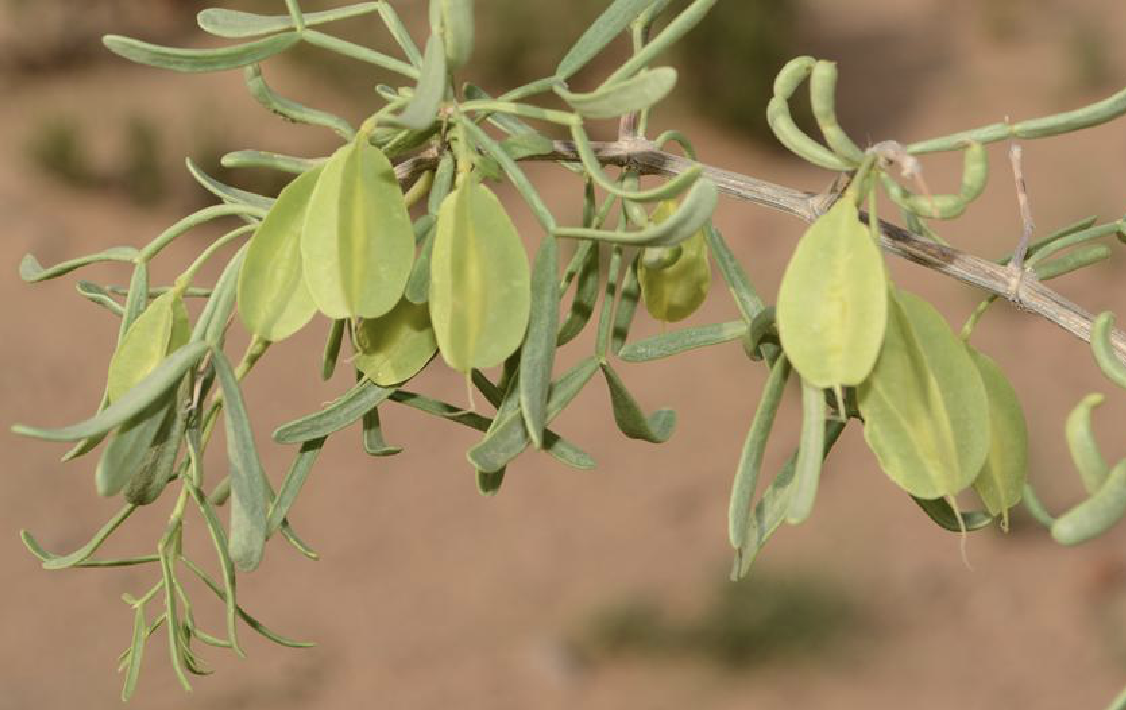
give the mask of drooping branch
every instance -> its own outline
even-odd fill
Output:
[[[1090,342],[1093,315],[1027,273],[1015,293],[1013,272],[1006,267],[980,257],[920,237],[892,223],[880,219],[881,246],[887,252],[1005,299],[1016,307],[1048,320],[1084,341]],[[805,192],[741,174],[702,164],[706,175],[723,192],[738,199],[786,213],[810,224],[830,207],[836,195]],[[658,149],[652,142],[641,138],[625,138],[614,142],[592,142],[595,152],[602,165],[637,168],[642,174],[677,176],[698,163]],[[399,179],[407,183],[436,164],[436,155],[429,151],[398,164],[396,170]],[[579,155],[570,141],[556,141],[554,152],[526,159],[579,162]],[[1112,334],[1112,342],[1120,358],[1126,361],[1126,334],[1116,328]]]

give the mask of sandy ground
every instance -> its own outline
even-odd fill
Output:
[[[464,431],[394,409],[383,415],[388,436],[408,451],[395,459],[368,459],[355,432],[331,440],[291,518],[324,557],[313,564],[277,542],[260,570],[240,581],[240,599],[267,624],[320,645],[304,652],[277,648],[245,633],[250,660],[205,650],[217,673],[184,696],[168,668],[162,633],[150,644],[136,707],[167,708],[728,708],[1102,708],[1126,681],[1126,527],[1079,549],[1063,550],[1030,524],[1009,535],[982,531],[968,541],[972,571],[963,566],[957,537],[934,527],[878,470],[857,429],[850,429],[828,464],[814,516],[805,526],[783,529],[761,557],[758,575],[812,577],[855,602],[865,614],[844,650],[815,661],[724,673],[704,663],[630,657],[585,668],[572,663],[565,643],[595,609],[635,594],[680,610],[697,609],[727,572],[726,506],[734,465],[765,374],[733,344],[654,364],[619,368],[646,407],[675,406],[680,416],[677,434],[661,448],[624,441],[615,433],[604,390],[596,382],[559,421],[559,429],[597,458],[598,470],[577,473],[531,453],[514,464],[498,498],[479,497],[462,453],[474,440]],[[116,244],[142,244],[183,213],[182,205],[141,213],[121,201],[63,189],[27,166],[21,144],[35,120],[54,111],[79,112],[104,133],[132,110],[151,105],[169,134],[183,140],[205,119],[256,148],[321,147],[301,131],[264,119],[232,76],[176,77],[112,64],[9,86],[0,108],[0,208],[7,236],[0,244],[3,347],[0,352],[0,421],[56,424],[84,418],[96,404],[117,323],[76,297],[71,277],[32,288],[16,277],[19,259],[31,251],[46,264]],[[987,2],[837,3],[821,0],[803,6],[811,32],[805,51],[840,59],[843,122],[855,135],[910,140],[1000,120],[1057,111],[1094,100],[1126,83],[1126,47],[1106,42],[1112,85],[1090,90],[1075,89],[1066,44],[1078,22],[1109,28],[1126,24],[1126,8],[1112,0],[1032,2],[1016,12],[1018,33],[1002,43],[983,29]],[[16,531],[29,527],[51,551],[76,548],[116,509],[91,491],[92,460],[60,465],[60,448],[3,434],[8,464],[0,485],[0,559],[5,565],[0,624],[11,640],[0,648],[0,710],[119,707],[114,657],[127,645],[131,616],[117,598],[152,584],[152,569],[46,573],[21,546]],[[1064,414],[1088,391],[1107,391],[1084,346],[1052,326],[1000,306],[983,321],[974,342],[1001,362],[1023,396],[1032,436],[1032,475],[1055,510],[1081,495],[1061,437]],[[1024,147],[1036,222],[1044,231],[1095,212],[1110,220],[1124,212],[1126,131],[1122,124]],[[348,387],[346,373],[322,384],[317,374],[323,321],[275,349],[246,383],[265,466],[277,480],[293,452],[268,442],[271,429],[328,401]],[[715,218],[763,293],[771,294],[801,225],[762,209],[725,200]],[[696,123],[684,108],[657,121],[689,130],[704,161],[789,185],[820,190],[831,176]],[[942,231],[954,245],[989,257],[1005,253],[1017,239],[1019,222],[1002,148],[993,150],[994,181],[967,217]],[[1057,285],[1089,309],[1126,309],[1121,253],[1107,263]],[[961,323],[981,295],[903,263],[894,263],[896,281],[939,302],[952,322]],[[144,553],[157,537],[168,504],[163,501],[119,534],[109,549]],[[1108,458],[1125,455],[1119,428],[1126,400],[1113,397],[1096,415]],[[774,471],[797,439],[796,398],[791,392],[767,460]],[[168,279],[210,238],[202,232],[169,248],[161,274]],[[578,204],[574,180],[546,168],[548,198],[565,211]],[[428,373],[423,390],[458,402],[463,388],[458,376]],[[956,164],[938,159],[926,166],[931,187],[944,192],[957,183]],[[718,287],[694,322],[729,320],[735,310]],[[279,85],[309,100],[320,88],[299,76],[283,76]],[[80,278],[121,283],[128,274],[111,268],[86,270]],[[570,362],[592,347],[584,337],[563,358]],[[634,337],[659,331],[642,317]],[[191,535],[188,543],[203,556],[203,539]],[[214,628],[216,608],[200,614]]]

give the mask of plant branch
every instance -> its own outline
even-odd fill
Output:
[[[1005,299],[1015,306],[1052,322],[1083,341],[1090,342],[1093,315],[1028,274],[1018,294],[1011,291],[1011,272],[1004,266],[960,250],[924,239],[895,224],[880,219],[881,246],[887,252]],[[713,181],[721,191],[736,198],[788,214],[810,223],[826,211],[835,199],[836,195],[805,192],[715,167],[701,164],[704,169],[703,175]],[[652,142],[641,138],[627,138],[611,142],[591,142],[600,164],[636,168],[643,174],[677,176],[698,163],[686,158],[656,149]],[[401,181],[408,183],[436,165],[437,155],[431,150],[400,163],[395,169]],[[525,159],[579,162],[578,152],[570,141],[555,141],[555,151]],[[1112,334],[1112,342],[1120,358],[1126,361],[1126,334],[1116,328]]]

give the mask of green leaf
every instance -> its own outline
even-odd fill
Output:
[[[244,571],[253,571],[260,563],[267,535],[267,507],[270,496],[269,488],[254,442],[252,430],[236,377],[224,353],[216,346],[212,351],[213,363],[225,402],[224,417],[230,467],[231,495],[231,511],[229,547],[231,559],[238,568]]]
[[[946,499],[941,498],[930,500],[912,497],[916,504],[938,525],[944,529],[953,532],[960,533],[964,530],[970,532],[985,528],[991,524],[994,516],[981,511],[967,511],[957,512]]]
[[[245,258],[250,244],[245,244],[236,254],[222,272],[211,295],[202,311],[191,335],[190,342],[203,342],[221,343],[236,305],[238,281]]]
[[[301,490],[312,468],[324,445],[326,438],[321,438],[307,441],[302,444],[299,452],[291,466],[270,508],[267,520],[267,536],[272,535],[280,529],[287,516],[289,511]]]
[[[174,290],[165,293],[152,302],[129,328],[111,359],[107,381],[107,396],[110,403],[120,399],[122,395],[147,376],[166,356],[169,352],[186,343],[190,334],[188,316],[180,291]]]
[[[20,532],[21,538],[25,545],[43,564],[43,568],[49,570],[57,570],[80,566],[88,560],[120,525],[131,516],[138,507],[130,504],[125,506],[112,518],[82,547],[67,555],[56,555],[48,552],[42,548],[31,533],[25,530]]]
[[[582,117],[593,119],[603,119],[617,117],[627,113],[641,111],[649,108],[666,97],[676,84],[677,76],[676,70],[668,67],[662,67],[644,72],[623,81],[604,84],[592,93],[576,94],[557,86],[555,92]]]
[[[654,0],[614,0],[589,27],[564,57],[556,69],[555,76],[561,80],[565,80],[577,72],[630,25],[636,18],[652,4]]]
[[[675,212],[662,222],[654,223],[639,231],[615,231],[586,228],[559,228],[553,231],[558,237],[589,239],[634,246],[672,246],[682,242],[704,228],[718,204],[718,189],[712,180],[701,178],[696,180]],[[662,199],[663,189],[659,189],[659,194],[653,199]]]
[[[327,436],[355,422],[390,396],[395,390],[381,387],[366,378],[356,384],[353,388],[320,411],[303,417],[278,427],[273,434],[273,438],[276,442],[284,444],[302,443]]]
[[[357,354],[353,360],[355,367],[378,385],[385,387],[396,385],[411,379],[429,363],[437,351],[438,345],[430,319],[429,310],[426,304],[418,305],[404,299],[386,315],[373,319],[364,319],[354,330]]]
[[[319,309],[331,318],[375,318],[391,310],[399,301],[409,276],[415,250],[412,224],[393,168],[385,156],[361,135],[356,141],[338,150],[325,166],[311,197],[301,239],[303,267],[306,283]]]
[[[328,337],[327,337],[322,355],[321,378],[325,381],[330,380],[335,372],[342,346],[344,334],[350,323],[349,319],[337,319],[332,321]]]
[[[412,303],[419,304],[427,304],[429,297],[429,291],[431,275],[430,271],[432,256],[436,233],[436,226],[432,226],[425,234],[419,254],[414,263],[404,291],[405,298]]]
[[[17,434],[52,441],[76,441],[104,434],[142,411],[176,385],[184,374],[199,361],[209,348],[207,343],[192,343],[175,351],[135,386],[130,389],[111,405],[86,421],[73,425],[56,429],[45,429],[18,425],[12,426],[12,431]]]
[[[530,308],[530,276],[526,254],[515,228],[497,197],[470,175],[444,202],[438,217],[437,232],[431,264],[430,311],[441,353],[452,369],[466,373],[475,368],[488,368],[500,364],[521,344],[528,324]]]
[[[777,303],[777,321],[782,345],[794,367],[809,384],[823,388],[859,385],[872,370],[880,351],[887,319],[887,278],[882,256],[867,227],[860,222],[855,204],[847,194],[810,227],[800,241],[783,275]]]
[[[991,516],[1002,516],[1002,526],[1008,529],[1008,510],[1020,502],[1028,472],[1028,435],[1026,421],[1017,393],[996,363],[989,357],[967,346],[984,386],[989,402],[990,436],[990,449],[985,463],[973,484]]]
[[[919,498],[930,499],[956,495],[974,481],[988,457],[991,441],[989,398],[978,370],[960,339],[954,335],[940,314],[927,302],[902,290],[890,294],[887,333],[876,367],[859,389],[859,408],[865,422],[864,436],[886,474],[909,493]]]
[[[427,43],[417,85],[413,96],[410,102],[400,115],[395,118],[395,122],[403,126],[417,130],[425,129],[437,120],[438,111],[446,92],[448,76],[445,51],[442,39],[432,34]]]
[[[138,475],[142,473],[154,463],[153,456],[159,456],[160,447],[153,448],[166,421],[170,427],[177,403],[176,398],[170,394],[157,401],[138,416],[123,424],[111,437],[103,453],[95,472],[96,489],[99,495],[109,497],[117,494]]]
[[[677,355],[695,349],[728,342],[742,337],[747,331],[747,324],[741,320],[730,322],[697,326],[655,336],[628,344],[619,353],[622,360],[629,362],[647,362]]]
[[[1104,395],[1097,393],[1088,394],[1070,413],[1065,424],[1065,432],[1069,450],[1074,464],[1080,475],[1086,490],[1092,494],[1102,488],[1109,473],[1109,468],[1102,454],[1092,426],[1091,416],[1094,408],[1102,404],[1105,399]]]
[[[356,132],[345,119],[330,113],[299,104],[276,93],[266,82],[259,65],[255,64],[244,68],[244,78],[250,95],[269,111],[291,122],[328,128],[347,141],[353,140]],[[286,159],[279,161],[276,157],[268,161],[272,167],[291,166],[294,159]],[[220,163],[227,167],[227,156]]]
[[[638,261],[636,257],[632,264],[628,265],[621,285],[618,305],[615,310],[610,347],[610,352],[619,355],[625,345],[641,296],[641,289],[638,277]]]
[[[590,320],[599,296],[600,268],[600,250],[594,242],[586,241],[580,243],[573,257],[573,263],[580,263],[577,279],[576,291],[573,297],[567,318],[560,327],[557,339],[557,347],[561,347],[579,335]]]
[[[554,151],[554,142],[542,134],[532,131],[526,131],[508,137],[499,142],[500,149],[513,160],[518,161],[527,158],[549,154]]]
[[[445,48],[445,53],[449,58],[450,71],[455,71],[467,63],[472,53],[475,33],[474,12],[474,0],[436,0],[440,3],[441,25],[441,32]]]
[[[117,55],[134,62],[159,68],[183,72],[203,72],[220,71],[242,67],[263,61],[290,48],[300,40],[298,33],[288,32],[245,44],[215,49],[186,49],[165,47],[118,35],[108,35],[103,38],[104,45]]]
[[[1114,329],[1115,317],[1114,312],[1106,311],[1099,314],[1093,322],[1090,341],[1096,362],[1107,378],[1120,387],[1126,388],[1126,366],[1119,357],[1115,349],[1112,338],[1112,333]]]
[[[1081,543],[1100,535],[1122,519],[1126,512],[1126,458],[1114,467],[1101,488],[1089,498],[1056,519],[1051,526],[1052,537],[1059,543],[1065,545],[1073,545]]]
[[[21,278],[26,282],[38,282],[55,278],[91,264],[109,261],[124,262],[133,262],[140,252],[136,249],[131,247],[115,247],[104,251],[64,262],[48,268],[42,267],[36,258],[30,254],[24,255],[19,268]]]
[[[240,38],[264,35],[294,29],[294,24],[290,15],[270,16],[225,9],[209,8],[198,13],[197,22],[200,28],[209,33],[223,38]],[[352,5],[319,12],[303,13],[302,17],[306,26],[315,26],[339,20],[347,19],[378,11],[382,2],[363,2]]]
[[[203,188],[228,204],[247,206],[265,211],[269,210],[274,203],[274,199],[228,185],[207,174],[189,158],[185,158],[186,166],[193,177]]]
[[[765,304],[753,287],[745,271],[718,230],[713,226],[707,226],[706,231],[710,251],[724,280],[728,285],[737,307],[748,324],[765,308]]]
[[[790,371],[790,365],[784,356],[773,365],[745,440],[732,489],[729,506],[729,539],[735,550],[743,550],[747,543],[752,510],[751,502],[759,479],[764,452]],[[784,519],[789,506],[789,492],[782,508],[779,522]]]
[[[321,169],[314,169],[293,180],[281,193],[251,240],[238,280],[238,309],[240,317],[249,332],[271,342],[284,340],[307,324],[316,313],[317,308],[303,277],[301,246],[302,231],[310,200],[321,173]]]
[[[660,409],[650,416],[646,416],[619,376],[608,363],[602,362],[601,367],[609,389],[614,418],[619,430],[627,437],[655,443],[663,443],[671,437],[676,424],[676,413],[670,409]]]
[[[520,412],[513,412],[501,420],[480,443],[471,448],[468,453],[469,461],[479,470],[489,472],[498,471],[526,449],[530,442],[525,422]],[[546,421],[550,423],[578,394],[598,370],[599,363],[596,357],[588,357],[581,361],[561,376],[551,387],[547,407]],[[565,442],[549,431],[545,433],[545,450],[555,455],[557,446]]]
[[[748,517],[743,538],[745,544],[737,550],[735,564],[731,577],[733,581],[743,578],[747,573],[763,547],[785,520],[789,510],[791,498],[794,493],[797,451],[786,462],[781,470],[763,493]],[[823,459],[826,457],[844,429],[846,422],[834,420],[828,420],[825,425]]]
[[[655,319],[666,322],[675,322],[685,319],[699,308],[706,298],[711,284],[711,268],[708,253],[706,229],[702,228],[679,244],[680,254],[674,263],[658,269],[647,267],[643,258],[638,268],[642,299],[648,311]],[[651,223],[660,224],[669,219],[675,212],[677,207],[674,201],[661,202],[651,216]]]
[[[147,505],[155,502],[166,487],[176,474],[176,461],[187,426],[188,413],[184,407],[176,404],[185,402],[190,394],[191,380],[185,377],[174,399],[170,404],[162,422],[139,467],[136,474],[131,477],[124,491],[125,498],[128,502],[139,505]]]
[[[803,416],[799,451],[795,466],[795,479],[787,519],[790,524],[800,524],[808,518],[812,510],[820,477],[824,446],[825,422],[827,415],[827,408],[824,391],[802,380],[801,384]]]
[[[546,419],[546,410],[555,359],[560,297],[558,266],[558,246],[555,238],[547,234],[543,239],[536,257],[531,279],[531,299],[529,328],[520,354],[519,403],[532,441],[537,449],[542,449]]]
[[[368,455],[379,457],[392,456],[403,452],[402,448],[388,444],[385,439],[382,430],[379,413],[378,406],[364,414],[362,419],[363,433],[363,448]]]
[[[494,472],[476,471],[476,478],[478,490],[483,496],[490,497],[497,494],[503,482],[507,468],[502,468]]]
[[[128,701],[135,691],[139,675],[145,642],[148,636],[148,626],[144,614],[144,607],[140,604],[135,610],[134,628],[130,648],[127,655],[128,663],[122,693],[122,701]]]

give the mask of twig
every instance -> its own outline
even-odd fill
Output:
[[[1025,282],[1018,297],[1011,292],[1011,272],[1007,267],[948,246],[925,240],[894,224],[880,219],[881,246],[887,252],[1010,301],[1019,308],[1049,320],[1081,340],[1090,342],[1093,317],[1089,312],[1038,281]],[[702,165],[706,177],[714,182],[721,191],[735,198],[782,212],[811,223],[831,206],[836,195],[805,192],[715,167]],[[642,174],[676,176],[698,163],[657,149],[652,142],[638,137],[611,142],[591,142],[601,164],[637,168]],[[399,164],[395,171],[400,181],[410,181],[423,171],[433,168],[437,162],[437,152],[429,150]],[[554,152],[526,159],[576,162],[580,157],[570,141],[556,141]],[[1116,328],[1112,334],[1112,342],[1120,358],[1126,361],[1126,334]]]

